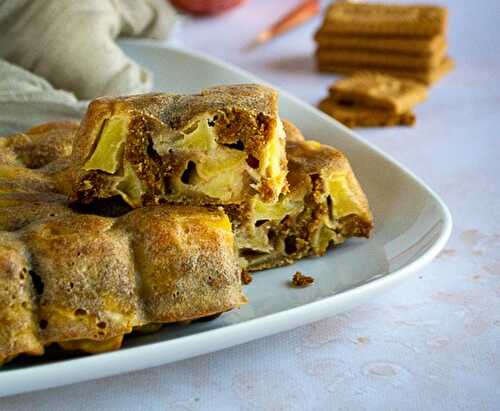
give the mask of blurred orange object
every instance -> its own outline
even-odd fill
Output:
[[[258,37],[252,42],[251,46],[256,46],[267,42],[279,35],[300,25],[316,15],[320,12],[320,0],[305,0],[266,30],[260,33]]]
[[[178,8],[193,14],[204,15],[209,15],[221,13],[239,5],[246,0],[170,0],[172,4]]]

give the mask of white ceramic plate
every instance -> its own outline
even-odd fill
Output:
[[[0,396],[78,382],[159,365],[222,349],[318,320],[348,309],[401,282],[430,262],[444,246],[450,234],[452,224],[450,214],[443,202],[424,183],[395,161],[360,139],[351,131],[315,109],[282,91],[280,103],[282,117],[292,119],[307,137],[335,146],[346,153],[369,199],[375,218],[376,228],[370,240],[352,240],[323,257],[303,260],[295,265],[256,274],[251,285],[244,287],[250,303],[211,322],[166,328],[156,334],[127,338],[123,348],[114,352],[68,359],[44,357],[13,362],[0,369]],[[259,79],[237,68],[200,54],[136,42],[125,42],[123,46],[127,54],[151,69],[155,76],[155,89],[160,91],[195,92],[205,87],[228,83],[261,82]],[[304,289],[291,289],[287,283],[296,269],[312,275],[316,281],[314,286]]]

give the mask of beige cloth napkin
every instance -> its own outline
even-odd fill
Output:
[[[134,62],[122,53],[114,41],[119,36],[163,38],[172,26],[175,18],[175,13],[166,0],[0,0],[0,26],[2,30],[0,37],[0,57],[18,65],[48,80],[54,87],[71,91],[80,99],[92,99],[98,96],[140,93],[150,91],[152,84],[152,76],[147,70]]]
[[[73,94],[60,90],[56,90],[45,80],[19,67],[0,60],[0,136],[3,136],[23,131],[38,124],[55,120],[80,120],[87,107],[87,102],[77,100]]]

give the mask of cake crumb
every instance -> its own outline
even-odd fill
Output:
[[[291,283],[292,287],[306,287],[312,285],[314,282],[314,278],[310,276],[303,275],[300,271],[298,271],[293,275]]]
[[[249,271],[243,270],[241,274],[241,281],[243,285],[247,285],[251,283],[253,279],[253,277],[247,272]]]
[[[361,336],[357,337],[357,343],[361,344],[365,344],[369,342],[369,338],[365,336]]]

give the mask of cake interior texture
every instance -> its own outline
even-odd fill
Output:
[[[248,270],[253,271],[289,264],[306,256],[323,255],[329,247],[341,244],[349,237],[368,237],[373,225],[373,219],[365,196],[344,154],[333,148],[311,140],[305,140],[299,130],[288,122],[284,122],[287,135],[288,178],[289,193],[281,196],[276,204],[267,204],[255,199],[241,206],[226,209],[232,221],[240,254]]]

